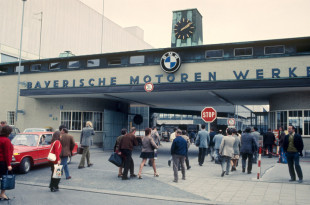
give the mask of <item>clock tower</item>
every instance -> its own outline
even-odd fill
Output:
[[[203,44],[202,27],[202,17],[198,10],[196,9],[187,9],[189,10],[184,10],[174,11],[173,14],[172,25],[171,46],[172,47],[194,46]]]

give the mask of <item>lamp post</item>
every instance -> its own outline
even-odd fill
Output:
[[[40,13],[40,19],[36,19],[40,21],[40,35],[39,50],[39,58],[40,60],[41,46],[42,33],[42,29],[43,17],[43,12],[42,11],[40,12],[35,14],[35,15],[39,15]]]
[[[103,0],[103,4],[102,15],[102,25],[101,29],[102,27],[101,34],[101,53],[103,53],[103,34],[104,20],[104,0]]]
[[[25,3],[27,0],[22,0],[23,4],[22,16],[21,33],[20,45],[19,60],[19,65],[17,70],[18,72],[17,90],[16,106],[15,115],[15,123],[16,123],[18,118],[18,114],[19,110],[18,111],[19,95],[20,88],[19,90],[20,82],[20,78],[21,64],[21,60],[22,46],[23,30],[24,15],[24,11]]]

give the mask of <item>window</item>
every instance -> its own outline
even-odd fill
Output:
[[[86,122],[89,121],[91,121],[93,125],[94,130],[97,131],[103,131],[103,112],[86,112],[68,111],[62,111],[61,114],[61,124],[63,124],[67,126],[69,130],[82,130],[82,128],[86,126]]]
[[[7,73],[8,72],[8,68],[6,67],[1,67],[0,69],[0,73]]]
[[[8,111],[7,114],[7,121],[8,125],[15,125],[15,112],[13,111]]]
[[[276,112],[277,114],[277,129],[282,126],[284,130],[287,130],[287,111],[278,111]]]
[[[141,55],[143,56],[131,56],[130,59],[130,64],[140,64],[145,62],[145,56]]]
[[[206,58],[222,58],[223,56],[223,52],[224,54],[223,50],[207,50],[205,54],[206,56]]]
[[[276,46],[268,46],[264,47],[264,49],[265,55],[278,54],[284,54],[285,52],[285,47],[283,45],[280,45]]]
[[[310,135],[310,110],[304,110],[304,135]]]
[[[60,62],[56,62],[54,63],[50,63],[50,65],[49,69],[52,70],[60,69]]]
[[[78,61],[69,61],[68,64],[67,68],[79,68],[80,66],[80,62]]]
[[[41,64],[33,64],[35,65],[31,65],[30,70],[31,71],[40,71],[41,69]]]
[[[88,60],[87,63],[87,67],[98,67],[100,62],[100,60],[98,59],[91,59],[93,60]]]
[[[303,126],[302,121],[302,111],[289,111],[289,120],[288,118],[289,125],[291,125],[295,127],[296,128],[295,132],[302,135]]]
[[[121,65],[121,58],[114,58],[112,59],[108,59],[108,65]]]
[[[253,48],[249,47],[250,48],[235,48],[234,51],[235,56],[252,56],[253,54]]]

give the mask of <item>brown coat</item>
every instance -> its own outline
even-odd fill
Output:
[[[72,151],[75,145],[75,140],[74,142],[73,136],[72,136],[68,134],[63,134],[60,141],[62,146],[62,151],[60,156],[63,157],[71,156],[72,155]]]
[[[127,134],[123,137],[121,138],[119,146],[119,149],[126,149],[133,150],[133,146],[137,146],[138,144],[136,137],[133,133],[129,133]]]

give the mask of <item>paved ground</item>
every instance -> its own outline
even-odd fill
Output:
[[[117,177],[118,168],[107,161],[112,151],[103,151],[99,148],[91,148],[91,158],[95,166],[83,169],[77,169],[80,156],[75,156],[69,166],[72,179],[68,180],[62,179],[60,185],[60,191],[56,193],[51,193],[48,188],[50,172],[50,168],[45,166],[33,169],[27,175],[17,175],[17,182],[16,189],[7,192],[9,196],[14,199],[9,204],[45,204],[55,204],[59,202],[70,204],[104,204],[143,204],[147,202],[149,204],[185,204],[189,203],[194,204],[309,204],[310,198],[310,178],[309,174],[310,168],[310,159],[305,158],[301,164],[304,175],[304,183],[302,184],[288,182],[289,177],[287,165],[276,163],[276,158],[269,159],[263,157],[262,162],[262,178],[257,181],[257,166],[254,165],[252,174],[246,174],[241,172],[241,161],[237,171],[220,178],[221,166],[210,162],[210,156],[206,157],[206,162],[202,167],[198,166],[197,157],[197,148],[193,146],[190,147],[190,163],[192,167],[186,174],[186,180],[179,180],[179,183],[172,182],[173,178],[173,172],[171,167],[168,167],[167,162],[170,156],[169,151],[170,143],[164,142],[159,150],[158,159],[156,162],[160,177],[153,177],[153,171],[151,167],[145,166],[143,170],[143,179],[141,180],[135,178],[124,182]],[[139,165],[141,161],[139,157],[140,151],[135,149],[133,156],[135,163],[135,171],[137,174]],[[0,204],[7,203],[2,201]]]

